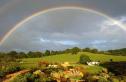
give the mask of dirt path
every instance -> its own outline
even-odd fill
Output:
[[[31,70],[21,70],[21,71],[11,74],[6,75],[6,79],[2,82],[9,82],[15,78],[17,76],[21,74],[24,74],[30,71]]]

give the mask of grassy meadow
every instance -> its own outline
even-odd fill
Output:
[[[22,59],[23,62],[29,64],[36,64],[40,61],[41,61],[56,62],[61,63],[65,62],[76,63],[78,62],[81,54],[85,54],[85,55],[89,56],[89,57],[92,61],[96,61],[105,62],[110,61],[111,58],[113,61],[126,61],[126,56],[119,56],[109,55],[101,54],[97,54],[86,52],[81,52],[75,55],[69,54],[67,54],[55,55],[43,57],[41,58],[26,58]]]
[[[110,61],[111,58],[113,61],[126,61],[126,56],[118,56],[110,55],[100,54],[96,54],[88,52],[81,52],[79,53],[74,55],[72,54],[65,54],[57,55],[47,56],[40,58],[26,58],[22,59],[23,65],[22,63],[22,67],[29,68],[33,68],[37,66],[38,64],[38,62],[43,61],[52,62],[50,63],[54,62],[55,64],[55,62],[59,63],[68,62],[74,65],[82,65],[80,64],[76,64],[78,61],[79,63],[80,55],[84,54],[88,56],[89,56],[89,57],[92,61],[96,61],[105,62]],[[87,70],[92,73],[96,73],[102,70],[102,67],[98,66],[89,66],[85,65],[84,68],[85,66]]]

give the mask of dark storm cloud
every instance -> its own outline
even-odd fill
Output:
[[[67,17],[66,17],[67,15],[62,16],[62,20],[60,20],[60,18],[62,14],[59,14],[52,16],[49,15],[45,17],[42,17],[41,24],[39,21],[41,20],[37,20],[37,18],[32,21],[30,21],[34,23],[27,24],[26,23],[24,27],[29,27],[27,28],[23,28],[17,33],[15,32],[16,34],[15,39],[11,39],[11,36],[9,42],[5,42],[4,46],[1,50],[9,50],[13,48],[17,50],[19,46],[20,48],[21,46],[22,50],[39,50],[44,46],[45,49],[49,48],[51,49],[55,48],[51,46],[58,46],[56,47],[58,48],[63,48],[67,47],[62,45],[64,44],[60,44],[61,43],[63,43],[63,41],[67,43],[72,43],[71,41],[73,41],[73,43],[81,43],[81,44],[72,45],[76,46],[85,47],[81,45],[90,46],[107,49],[108,47],[105,46],[110,46],[109,48],[124,47],[126,44],[125,45],[126,40],[123,38],[125,33],[126,32],[123,32],[119,29],[115,29],[116,25],[114,26],[111,25],[102,21],[105,18],[103,18],[99,16],[94,16],[90,19],[90,13],[88,13],[87,18],[80,18],[83,17],[81,13],[77,13],[79,14],[73,15],[72,14]],[[0,0],[0,39],[13,27],[19,22],[34,13],[38,11],[42,10],[46,8],[50,8],[54,7],[72,5],[80,6],[94,10],[104,13],[123,22],[125,25],[126,9],[125,11],[126,5],[126,0]],[[55,41],[59,41],[59,44],[59,45],[54,44],[55,45],[48,45],[41,44],[40,39],[40,38],[44,38],[46,40],[53,40],[53,44]],[[30,42],[26,45],[19,44],[20,42]],[[22,35],[22,37],[20,34],[21,32],[25,34],[24,32],[30,32],[26,34],[27,36]],[[101,31],[101,35],[98,33],[100,27],[102,27]],[[71,28],[67,28],[67,31],[65,27],[73,27],[71,31]],[[111,42],[109,41],[111,40],[115,40],[117,42]],[[97,36],[96,40],[91,37],[95,37]],[[105,28],[107,27],[111,27],[113,29]],[[18,44],[16,39],[20,40]],[[15,42],[15,44],[8,44],[12,42],[12,43]],[[50,25],[46,24],[49,21]],[[30,49],[26,47],[29,45]],[[59,16],[59,19],[55,17]],[[66,24],[60,24],[61,22]],[[84,39],[81,42],[80,39]],[[111,45],[111,43],[113,43],[113,47]],[[69,48],[71,45],[67,45]],[[53,26],[51,28],[51,25],[55,25]],[[16,36],[21,36],[20,38]],[[69,19],[65,20],[67,19],[66,18],[71,18]],[[83,20],[83,19],[87,19],[88,20]],[[78,23],[77,19],[78,20],[80,21]],[[31,38],[29,40],[28,36],[29,37]],[[63,12],[65,11],[61,11],[59,12]],[[64,14],[68,14],[70,13],[66,13]],[[101,38],[101,36],[105,36]],[[53,21],[54,19],[55,18],[55,21]],[[111,21],[106,20],[109,22]],[[78,24],[74,23],[77,22]],[[115,43],[117,46],[114,45]],[[56,38],[56,40],[53,39]],[[56,13],[59,11],[55,12]],[[76,27],[78,28],[73,28]],[[102,34],[105,33],[104,35]],[[36,37],[38,38],[33,38]]]

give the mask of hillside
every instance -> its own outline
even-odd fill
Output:
[[[126,48],[123,48],[121,49],[109,50],[107,51],[112,55],[119,55],[126,56]]]
[[[32,66],[36,65],[39,61],[43,61],[54,62],[60,62],[58,63],[63,62],[67,62],[65,61],[72,63],[77,63],[79,60],[81,54],[84,54],[89,56],[92,61],[99,61],[103,62],[110,61],[111,58],[113,61],[126,61],[126,56],[117,56],[109,55],[101,54],[97,54],[86,52],[81,52],[75,55],[69,54],[67,54],[55,55],[43,57],[41,58],[26,58],[21,60],[24,62],[23,65],[28,66],[28,65]]]

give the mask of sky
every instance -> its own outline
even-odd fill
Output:
[[[60,50],[77,46],[83,48],[87,47],[96,48],[103,50],[114,49],[122,48],[126,47],[126,41],[125,34],[126,36],[126,31],[122,29],[115,23],[114,23],[105,17],[92,12],[76,9],[72,9],[68,8],[70,9],[61,9],[48,12],[35,17],[28,21],[22,25],[7,38],[0,46],[0,51],[9,51],[13,50],[20,51],[39,51],[48,49],[53,50]],[[2,40],[7,33],[9,31],[18,23],[23,20],[35,13],[46,9],[71,6],[78,7],[86,8],[103,13],[104,14],[119,21],[124,25],[126,25],[126,0],[0,0],[0,40]]]

